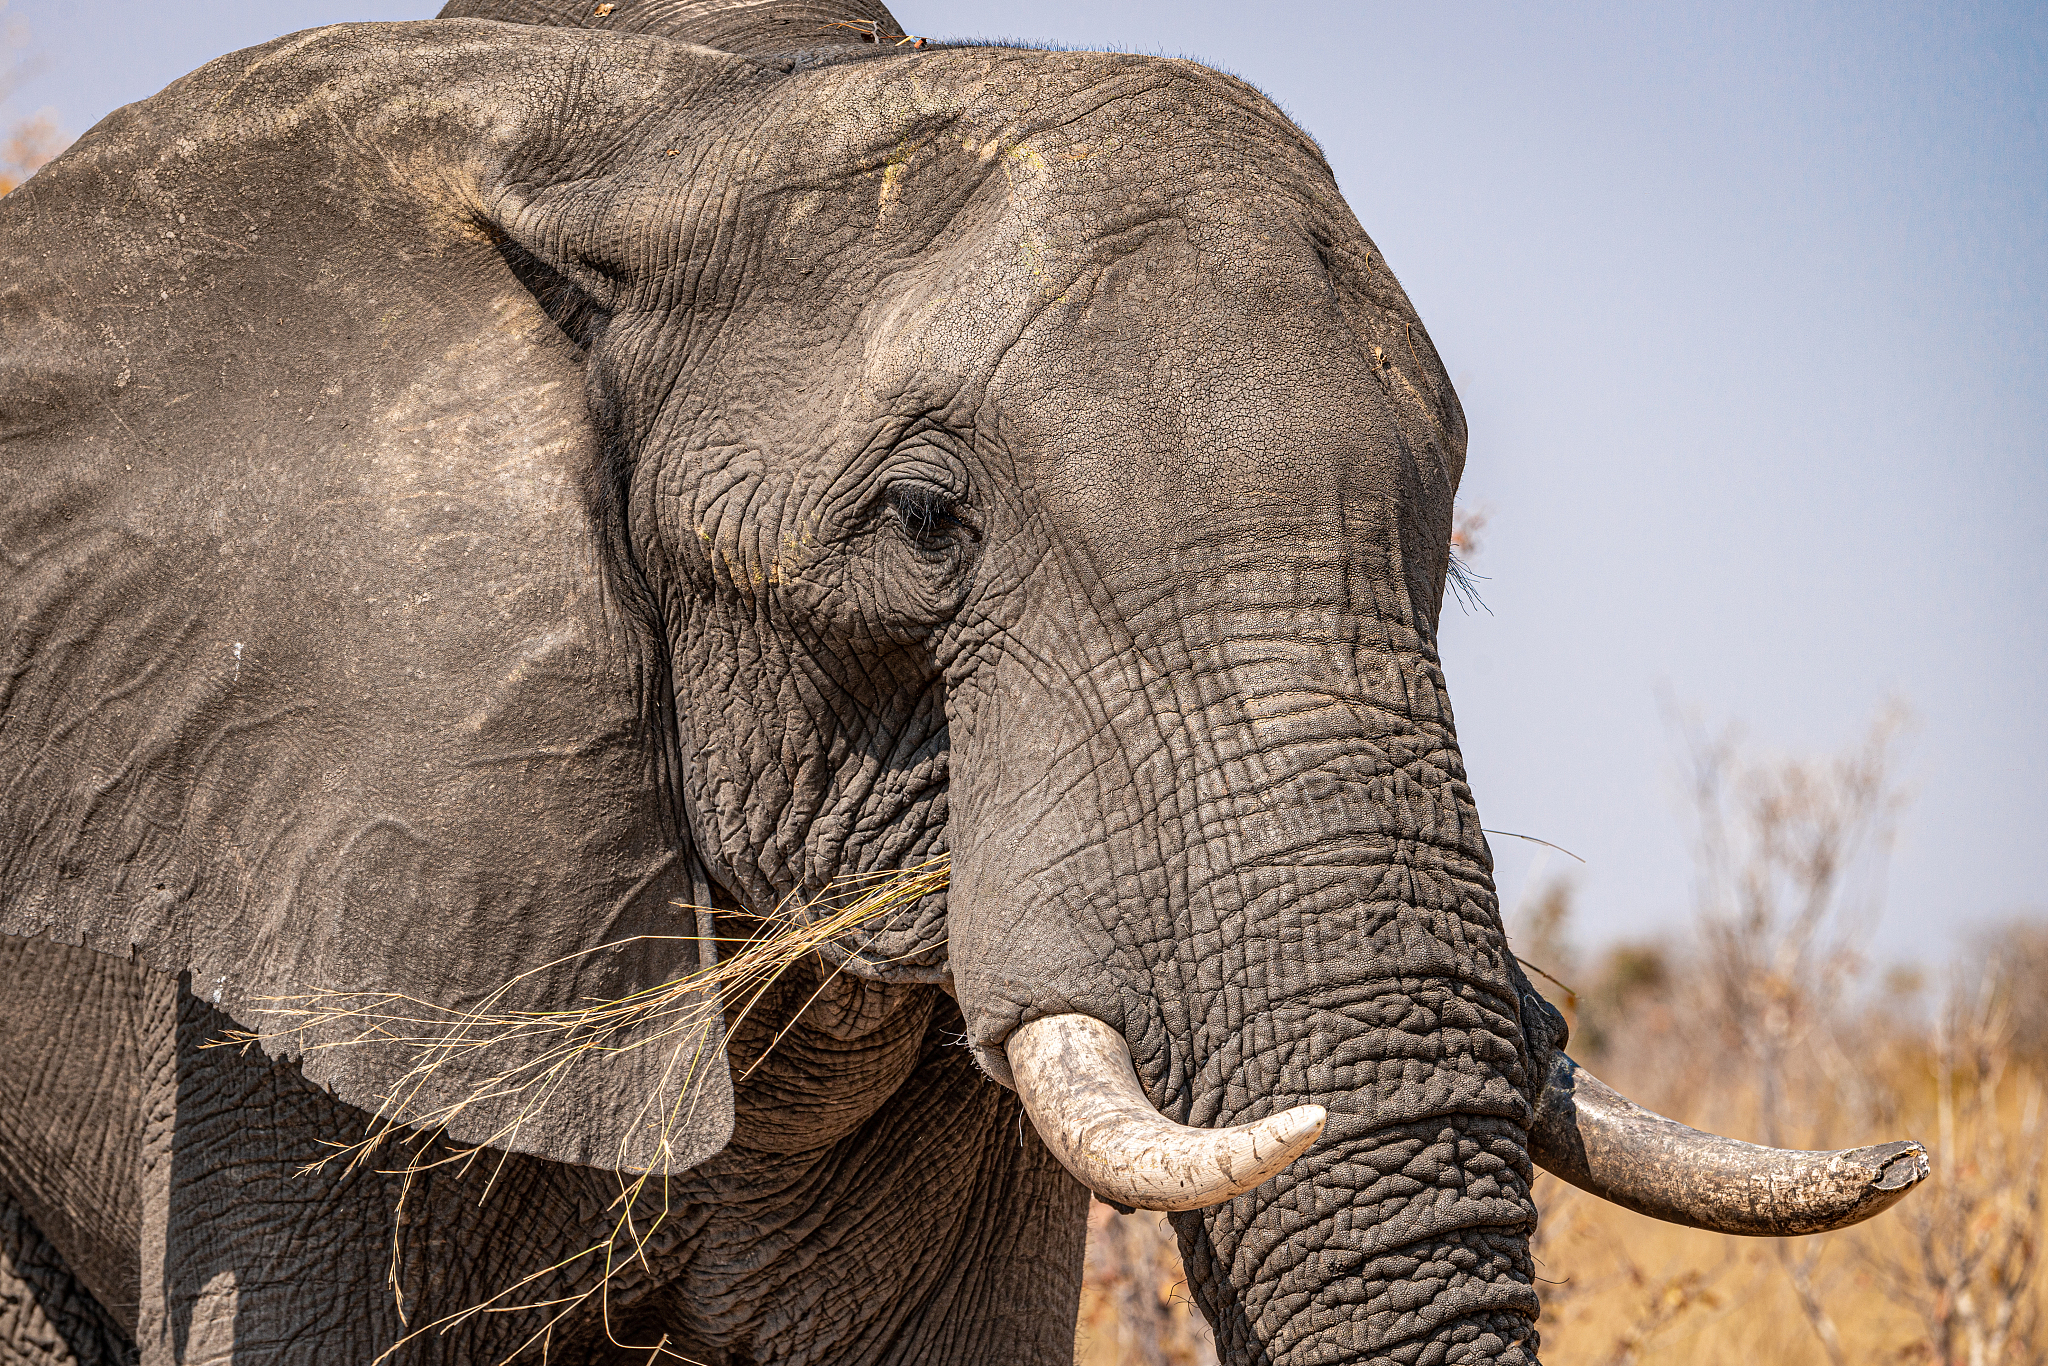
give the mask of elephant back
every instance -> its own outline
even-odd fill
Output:
[[[879,0],[619,0],[609,5],[592,0],[453,0],[440,11],[439,18],[475,18],[560,27],[590,27],[645,34],[742,53],[791,52],[826,47],[892,42],[904,36],[901,26]]]

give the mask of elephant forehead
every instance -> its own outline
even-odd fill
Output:
[[[1118,53],[1045,51],[1002,47],[962,47],[906,55],[893,60],[856,62],[801,73],[775,88],[771,164],[817,167],[853,162],[868,170],[901,163],[900,153],[943,150],[961,144],[992,170],[1006,157],[1029,162],[1033,149],[1067,173],[1067,184],[1093,184],[1091,172],[1120,167],[1126,171],[1160,160],[1187,162],[1218,153],[1233,159],[1277,162],[1294,157],[1327,176],[1322,160],[1306,136],[1253,87],[1193,61]]]
[[[860,262],[868,388],[896,394],[907,376],[942,372],[986,383],[1007,346],[1042,314],[1075,303],[1075,283],[1144,244],[1161,221],[1193,222],[1210,260],[1258,255],[1235,244],[1277,242],[1276,251],[1303,247],[1311,233],[1301,225],[1341,204],[1327,169],[1309,141],[1251,88],[1191,62],[1120,55],[973,49],[830,70],[817,77],[825,89],[783,88],[770,125],[803,129],[802,139],[774,136],[776,171],[754,177],[750,192],[778,202],[780,234],[794,256],[823,252]]]
[[[901,410],[910,394],[932,407],[982,394],[1016,340],[1047,314],[1062,328],[1084,304],[1090,277],[1144,245],[1161,223],[1186,223],[1201,255],[1184,263],[1197,272],[1275,257],[1265,275],[1307,280],[1316,274],[1311,223],[1348,218],[1327,170],[1310,142],[1251,88],[1191,62],[1102,54],[964,49],[833,66],[747,89],[714,115],[682,110],[657,150],[595,192],[580,182],[551,193],[579,205],[574,218],[635,283],[623,303],[672,333],[672,318],[688,316],[690,340],[648,348],[650,356],[688,357],[707,386],[735,353],[732,340],[766,331],[839,375],[835,420]],[[705,355],[694,342],[716,335],[721,343]]]

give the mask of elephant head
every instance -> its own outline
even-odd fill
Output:
[[[910,43],[879,5],[456,2],[441,21],[319,29],[221,60],[105,122],[0,208],[6,594],[15,630],[1,687],[5,929],[142,954],[230,1012],[315,989],[544,1011],[686,978],[705,958],[689,905],[753,911],[825,899],[848,879],[951,856],[951,885],[829,947],[845,972],[957,997],[972,1051],[994,1081],[1017,1088],[1054,1154],[1110,1200],[1173,1210],[1192,1282],[1229,1361],[1534,1361],[1532,1161],[1660,1217],[1757,1233],[1803,1231],[1874,1213],[1925,1170],[1911,1144],[1830,1156],[1751,1150],[1640,1113],[1576,1070],[1507,946],[1436,648],[1466,424],[1431,340],[1310,139],[1246,84],[1185,60]],[[686,1068],[630,1048],[594,1061],[516,1129],[485,1100],[455,1114],[454,1132],[563,1161],[681,1170],[727,1142],[732,1086],[717,1051]],[[337,1023],[291,1042],[307,1075],[374,1109],[403,1070]],[[517,1060],[517,1039],[420,1082],[467,1098]]]

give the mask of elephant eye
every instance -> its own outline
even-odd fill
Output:
[[[953,495],[934,485],[922,482],[900,482],[889,487],[887,498],[906,536],[921,549],[931,551],[943,550],[951,543],[954,533],[965,526],[958,515],[958,501]]]

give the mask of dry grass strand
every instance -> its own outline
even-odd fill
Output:
[[[737,945],[737,952],[687,976],[566,1011],[509,1010],[503,1003],[521,983],[581,958],[657,937],[701,941],[700,936],[643,936],[604,945],[529,970],[502,984],[475,1007],[460,1011],[398,994],[326,992],[266,1000],[260,1012],[279,1024],[260,1030],[231,1030],[208,1048],[285,1043],[310,1051],[365,1047],[402,1049],[410,1061],[381,1100],[364,1137],[307,1166],[308,1174],[340,1161],[353,1170],[394,1142],[408,1152],[403,1164],[386,1170],[403,1181],[394,1225],[388,1282],[406,1322],[401,1276],[404,1205],[420,1175],[446,1165],[463,1170],[494,1157],[500,1169],[520,1129],[541,1114],[580,1064],[665,1047],[664,1080],[682,1074],[675,1109],[658,1116],[663,1151],[694,1115],[697,1090],[690,1084],[721,1018],[736,1027],[793,968],[857,935],[863,927],[948,886],[949,857],[942,855],[917,866],[844,877],[813,898],[791,897],[762,919],[763,933],[716,943]],[[502,1359],[501,1366],[538,1344],[544,1361],[558,1325],[597,1296],[611,1336],[608,1289],[616,1272],[637,1260],[645,1267],[648,1242],[671,1213],[667,1179],[627,1169],[622,1146],[614,1221],[605,1238],[513,1283],[489,1299],[416,1328],[377,1357],[379,1363],[422,1334],[448,1331],[481,1315],[553,1310],[545,1322]],[[518,1062],[486,1075],[453,1102],[427,1106],[421,1099],[431,1081],[458,1058],[465,1062],[519,1042]],[[445,1140],[448,1127],[475,1105],[514,1101],[513,1116],[480,1142],[458,1146]],[[576,1293],[538,1301],[520,1300],[521,1293],[577,1265],[600,1257],[604,1266],[595,1283]],[[771,1041],[765,1057],[844,967],[833,969]],[[647,1349],[657,1358],[685,1361],[663,1342]]]

